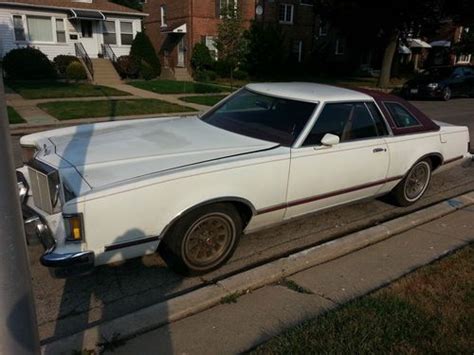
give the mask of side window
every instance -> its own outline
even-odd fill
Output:
[[[345,126],[353,110],[353,104],[326,104],[311,131],[302,146],[306,146],[319,145],[323,137],[327,132],[341,137]]]
[[[385,102],[384,104],[390,113],[396,125],[400,128],[404,128],[416,126],[419,126],[420,124],[416,118],[405,108],[401,104],[393,102]]]
[[[341,142],[378,136],[378,131],[371,114],[364,103],[336,103],[332,104],[326,104],[324,108],[304,143],[303,146],[319,145],[325,134],[330,133],[340,137]]]
[[[379,110],[373,102],[369,102],[365,104],[368,108],[376,125],[378,133],[379,136],[383,136],[388,135],[387,125],[386,124],[384,119]]]

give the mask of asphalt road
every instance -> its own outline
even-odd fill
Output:
[[[395,207],[381,200],[370,201],[343,207],[290,222],[268,230],[243,237],[235,255],[223,268],[204,277],[183,278],[171,272],[157,255],[149,256],[115,265],[100,267],[91,275],[64,280],[52,278],[47,269],[40,265],[38,259],[41,253],[40,247],[30,247],[30,259],[41,340],[46,341],[69,334],[90,326],[180,294],[236,272],[295,251],[404,214],[420,208],[474,189],[474,165],[472,162],[434,176],[432,183],[424,198],[412,207],[403,209]],[[447,102],[413,102],[417,106],[434,119],[441,120],[454,124],[469,125],[471,137],[474,137],[474,99],[458,99]],[[18,137],[12,137],[17,165],[21,164],[18,144]]]

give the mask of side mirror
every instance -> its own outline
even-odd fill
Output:
[[[332,146],[336,145],[340,143],[340,138],[336,135],[328,133],[326,134],[325,134],[321,141],[321,145],[322,144],[325,146]]]

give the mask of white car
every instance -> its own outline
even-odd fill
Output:
[[[46,266],[65,268],[73,273],[86,271],[96,266],[159,252],[173,269],[184,274],[204,273],[219,267],[231,257],[242,233],[248,233],[306,214],[362,199],[390,193],[397,205],[406,206],[419,200],[429,185],[432,172],[470,158],[468,129],[431,120],[411,105],[398,97],[367,91],[357,91],[309,83],[273,83],[269,84],[250,84],[222,101],[200,117],[174,117],[91,124],[43,132],[22,137],[21,142],[26,164],[16,172],[26,223],[35,226],[37,234],[46,250],[40,261]]]

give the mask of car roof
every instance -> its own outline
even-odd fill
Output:
[[[316,83],[298,82],[278,82],[276,83],[258,83],[246,85],[246,88],[250,90],[261,94],[291,99],[319,103],[317,102],[334,101],[363,101],[372,100],[371,96],[365,93],[349,89]]]

